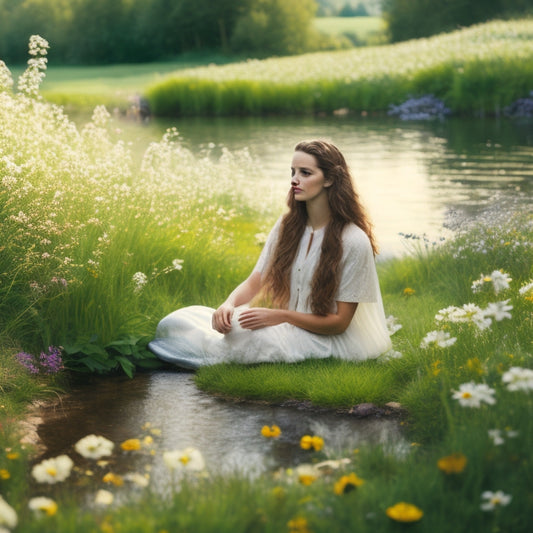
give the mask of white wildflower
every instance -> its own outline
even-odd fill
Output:
[[[428,348],[432,346],[437,346],[442,348],[451,346],[456,342],[457,338],[455,337],[451,337],[450,332],[438,331],[432,331],[427,334],[422,341],[420,345],[421,348]]]
[[[505,441],[503,437],[502,436],[502,431],[498,429],[489,429],[488,432],[489,438],[494,442],[492,443],[496,446],[502,445]]]
[[[528,368],[512,367],[502,375],[502,382],[505,383],[509,391],[523,391],[528,392],[533,389],[533,370]]]
[[[462,407],[480,407],[481,403],[495,404],[494,393],[495,395],[495,390],[489,387],[485,384],[477,384],[472,382],[461,384],[458,391],[453,391],[453,399],[457,399]]]
[[[93,124],[98,127],[105,127],[109,120],[111,116],[104,105],[99,105],[95,107],[93,112],[92,119]]]
[[[184,260],[180,259],[174,259],[172,262],[173,269],[176,270],[182,270]]]
[[[37,517],[50,516],[54,516],[57,511],[57,503],[53,500],[47,497],[35,497],[30,499],[28,503],[28,507],[32,510]]]
[[[483,310],[484,317],[493,317],[496,321],[500,321],[506,318],[511,319],[512,315],[508,312],[513,309],[513,306],[508,304],[510,300],[508,298],[507,300],[494,303],[489,303],[486,309]]]
[[[491,274],[492,283],[494,288],[494,291],[497,295],[501,291],[509,288],[509,284],[512,280],[507,273],[499,270],[494,270]]]
[[[4,62],[4,61],[0,60],[0,91],[5,90],[10,90],[13,85],[13,79],[10,71]]]
[[[528,294],[529,292],[533,292],[533,281],[529,281],[529,282],[523,285],[519,290],[519,294],[523,296]]]
[[[133,483],[139,487],[143,487],[141,488],[147,487],[149,483],[149,479],[148,474],[144,475],[137,473],[129,473],[124,476],[124,479]]]
[[[499,507],[508,505],[511,502],[512,496],[504,493],[503,491],[498,491],[494,492],[490,491],[486,491],[481,494],[481,498],[485,501],[480,505],[481,510],[486,511],[492,511]]]
[[[132,280],[134,284],[134,292],[136,293],[140,293],[148,282],[148,277],[142,272],[137,272],[132,276]]]
[[[73,465],[73,461],[66,455],[61,455],[57,457],[44,460],[40,463],[34,466],[32,470],[32,476],[39,482],[52,484],[63,481],[70,476]]]
[[[111,455],[114,447],[114,443],[104,437],[91,434],[79,440],[75,445],[75,450],[81,455],[86,458],[93,459],[99,459],[102,457]]]
[[[192,471],[202,471],[205,467],[205,463],[202,455],[200,451],[192,447],[188,447],[183,450],[177,450],[164,452],[163,456],[163,460],[166,466],[171,470],[182,469]]]
[[[18,522],[17,512],[0,496],[0,530],[4,526],[11,529],[15,528]]]
[[[403,354],[400,352],[392,349],[380,355],[379,360],[379,361],[384,362],[385,362],[389,361],[393,359],[398,359],[403,357]]]
[[[386,323],[389,335],[392,335],[402,328],[402,325],[397,323],[397,318],[392,315],[389,315],[386,320]]]
[[[113,503],[114,497],[113,493],[104,489],[100,489],[96,494],[95,499],[95,504],[105,506],[107,506]]]

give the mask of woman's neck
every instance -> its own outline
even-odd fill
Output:
[[[321,203],[319,204],[311,202],[307,202],[306,206],[307,210],[308,220],[308,225],[310,225],[313,230],[317,230],[327,225],[331,218],[331,212],[328,203]]]

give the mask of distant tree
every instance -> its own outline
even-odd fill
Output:
[[[313,36],[311,23],[316,11],[316,3],[312,0],[251,0],[247,10],[237,21],[231,40],[232,49],[237,52],[243,52],[259,56],[296,54],[308,51]]]
[[[338,11],[338,16],[343,17],[368,16],[369,14],[365,5],[361,1],[355,8],[350,2],[346,2],[342,8]]]
[[[437,2],[433,0],[383,0],[383,8],[384,16],[388,23],[391,40],[396,41],[429,36],[440,32],[452,30],[462,26],[467,26],[499,17],[521,16],[527,13],[533,13],[533,0],[449,0]]]

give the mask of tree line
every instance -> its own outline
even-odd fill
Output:
[[[51,45],[50,62],[69,64],[100,64],[126,62],[145,62],[170,58],[190,51],[217,52],[263,56],[301,53],[320,46],[319,38],[311,26],[317,6],[314,0],[193,0],[77,0],[0,0],[0,58],[7,63],[18,63],[26,61],[29,35],[38,34],[47,39]]]
[[[533,0],[443,0],[439,1],[431,0],[383,0],[382,7],[384,16],[388,24],[391,43],[409,39],[425,37],[439,33],[450,31],[477,23],[484,22],[498,18],[507,18],[518,17],[533,13]]]

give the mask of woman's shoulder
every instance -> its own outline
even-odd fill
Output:
[[[343,230],[342,238],[344,245],[350,245],[360,247],[371,247],[370,239],[366,233],[360,227],[353,223],[348,223]]]

